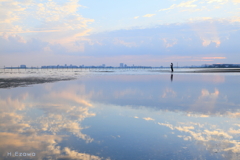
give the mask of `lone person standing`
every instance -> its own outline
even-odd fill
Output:
[[[171,63],[170,68],[171,66],[171,70],[173,73],[173,63]]]

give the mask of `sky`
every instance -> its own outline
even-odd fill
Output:
[[[157,66],[169,66],[171,62],[175,65],[181,66],[223,63],[228,64],[240,64],[240,0],[167,0],[163,1],[157,0],[133,0],[129,1],[123,0],[34,0],[0,0],[0,67],[7,66],[18,66],[22,64],[29,66],[56,65],[96,65],[119,66],[120,63],[124,63],[130,66],[134,65]]]

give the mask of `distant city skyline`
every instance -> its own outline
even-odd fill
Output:
[[[95,0],[91,1],[85,0],[26,0],[22,1],[18,0],[4,0],[0,2],[0,67],[9,66],[24,64],[28,66],[37,66],[53,64],[83,64],[87,65],[106,64],[113,66],[120,63],[133,64],[144,66],[168,66],[172,63],[182,66],[191,65],[214,64],[218,63],[229,64],[239,63],[240,55],[239,53],[240,49],[239,41],[240,33],[240,18],[239,14],[240,0],[173,0],[159,1],[147,0],[139,1],[135,0],[129,1],[124,0],[120,1],[115,1],[105,0],[99,1]]]
[[[19,66],[5,66],[2,68],[7,69],[54,69],[73,68],[170,68],[170,66],[160,66],[156,67],[152,66],[141,66],[129,65],[122,63],[120,63],[119,66],[108,66],[104,64],[100,65],[92,65],[88,66],[84,65],[71,65],[73,64],[67,65],[68,64],[62,65],[55,65],[37,66],[28,66],[23,64]],[[240,64],[205,64],[198,66],[199,65],[181,66],[173,66],[173,68],[184,68],[189,67],[206,68],[240,68]]]

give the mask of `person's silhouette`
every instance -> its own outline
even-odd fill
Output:
[[[171,74],[171,83],[173,80],[173,74]]]
[[[171,63],[170,68],[171,66],[171,70],[173,73],[173,63]]]

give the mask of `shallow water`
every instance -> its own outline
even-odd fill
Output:
[[[40,74],[12,73],[0,75],[9,77],[50,76],[74,76],[78,79],[67,81],[60,81],[52,83],[32,84],[26,87],[6,88],[0,90],[0,155],[6,159],[25,159],[29,158],[36,159],[117,159],[121,160],[146,159],[240,159],[240,98],[240,74],[236,73],[208,73],[202,74],[166,73],[150,72],[146,70],[138,71],[119,71],[110,72],[45,72]]]

